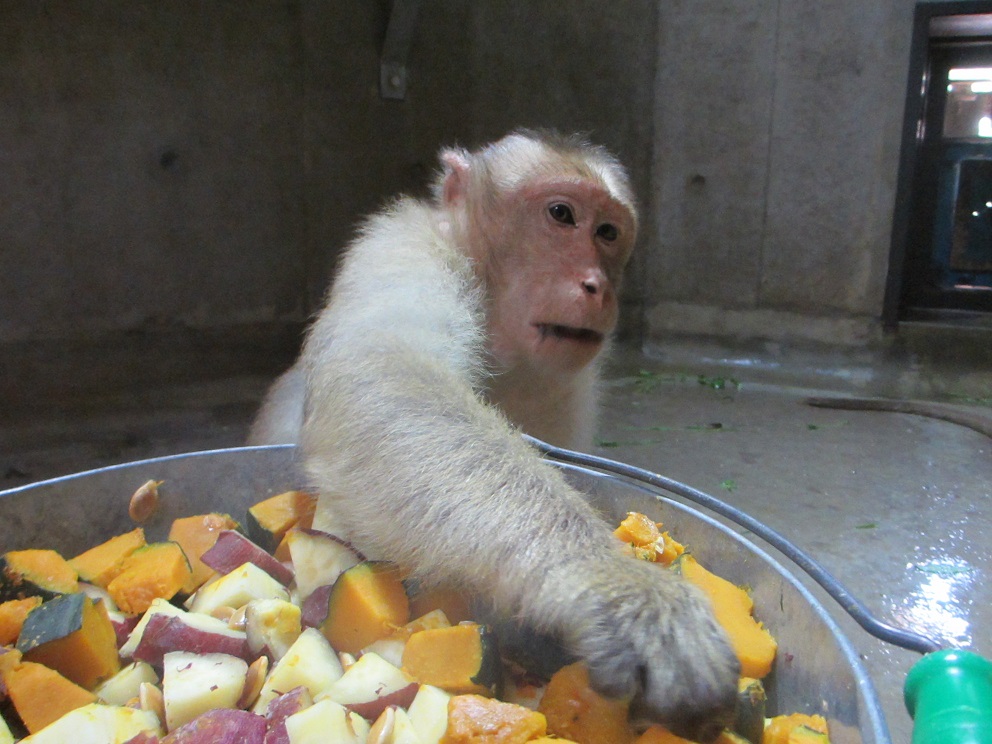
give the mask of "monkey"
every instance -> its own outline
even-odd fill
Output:
[[[497,611],[559,641],[570,654],[586,663],[593,686],[604,695],[631,700],[631,720],[663,723],[675,732],[701,742],[714,739],[733,716],[739,662],[704,597],[681,577],[625,555],[605,520],[520,433],[572,448],[588,445],[595,424],[597,371],[618,321],[618,289],[637,236],[638,216],[630,177],[613,154],[579,136],[519,129],[479,149],[444,148],[439,155],[441,167],[427,198],[401,197],[367,220],[345,252],[324,306],[309,328],[298,362],[275,384],[252,429],[250,442],[297,441],[304,468],[319,494],[317,521],[328,519],[362,549],[390,559],[427,581],[455,586],[485,599]]]
[[[805,399],[806,404],[815,407],[841,410],[862,411],[875,411],[911,414],[941,420],[971,429],[992,439],[992,418],[958,408],[949,404],[938,402],[898,399],[847,397],[837,397],[810,397]]]

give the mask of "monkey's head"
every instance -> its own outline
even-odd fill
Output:
[[[637,215],[629,179],[621,164],[607,151],[578,139],[520,130],[478,151],[445,150],[440,157],[445,168],[435,191],[440,205],[447,213],[460,245],[474,261],[487,291],[490,350],[499,366],[572,374],[592,362],[617,324],[619,285],[637,235]]]

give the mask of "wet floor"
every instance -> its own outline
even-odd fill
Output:
[[[992,658],[992,439],[955,424],[904,414],[846,412],[810,408],[802,402],[810,390],[696,369],[683,359],[677,369],[627,350],[609,371],[604,388],[604,414],[596,453],[656,471],[728,501],[775,529],[819,561],[882,620]],[[245,378],[160,391],[64,410],[55,409],[0,423],[0,489],[59,475],[152,456],[239,445],[266,380]],[[878,642],[850,621],[824,593],[814,589],[862,656],[877,687],[895,743],[909,742],[911,725],[902,705],[902,680],[918,655]]]

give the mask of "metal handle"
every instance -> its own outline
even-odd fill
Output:
[[[820,586],[869,634],[887,643],[923,654],[940,650],[944,646],[922,635],[886,624],[875,618],[868,609],[815,560],[776,531],[733,506],[712,496],[673,479],[639,468],[604,458],[557,447],[523,434],[524,439],[545,454],[563,462],[584,466],[649,484],[675,494],[717,513],[751,532],[778,550],[802,569]]]

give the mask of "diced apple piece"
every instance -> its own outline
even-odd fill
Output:
[[[13,735],[8,725],[2,716],[0,716],[0,744],[14,744],[15,740]]]
[[[221,574],[227,574],[248,561],[260,568],[286,587],[293,581],[294,575],[293,571],[277,560],[272,555],[240,533],[233,530],[224,530],[217,534],[216,543],[200,557],[203,563]]]
[[[136,661],[124,667],[116,674],[97,687],[95,692],[100,702],[106,704],[123,706],[133,698],[138,697],[140,684],[144,683],[157,684],[159,680],[158,676],[152,666],[142,661]]]
[[[403,653],[406,643],[406,636],[402,635],[395,635],[375,641],[364,648],[361,653],[375,653],[389,663],[397,667],[401,667]]]
[[[125,642],[118,651],[123,658],[130,658],[140,641],[145,628],[153,616],[160,614],[168,616],[186,615],[184,610],[163,599],[155,599],[137,623]]]
[[[244,563],[233,571],[200,588],[194,596],[190,605],[190,611],[208,614],[221,607],[238,608],[255,599],[271,598],[289,601],[289,594],[284,586],[264,571],[251,563]]]
[[[345,671],[343,675],[327,689],[325,696],[345,706],[368,720],[375,720],[389,704],[406,708],[415,697],[418,687],[417,683],[408,675],[397,667],[389,663],[374,653],[366,653]]]
[[[370,733],[379,737],[375,740],[380,744],[423,744],[422,740],[410,721],[406,711],[402,708],[392,706],[384,710],[371,729]]]
[[[172,731],[209,710],[220,708],[234,708],[240,698],[246,678],[248,666],[244,660],[226,654],[208,653],[170,652],[165,655],[163,662],[164,670],[162,688],[167,728]]]
[[[257,713],[264,714],[267,710],[269,703],[282,693],[303,685],[313,697],[325,692],[332,684],[342,676],[343,671],[337,655],[328,642],[318,630],[312,628],[304,630],[282,658],[274,666],[265,681],[253,709]]]
[[[264,718],[251,712],[234,709],[213,709],[205,712],[171,732],[162,740],[162,744],[266,744],[266,723]]]
[[[159,720],[153,712],[119,706],[114,706],[92,703],[71,711],[34,734],[21,740],[21,744],[64,744],[68,742],[75,744],[119,744],[126,742],[143,733],[157,737],[163,735]]]
[[[132,655],[134,659],[160,667],[165,653],[180,651],[200,654],[215,653],[230,655],[249,662],[255,658],[250,652],[245,633],[231,628],[224,622],[211,616],[194,613],[184,613],[176,616],[159,615],[152,617],[144,629],[140,640]]]
[[[361,716],[349,711],[342,706],[328,699],[322,699],[306,709],[287,718],[285,722],[290,744],[324,744],[329,741],[338,744],[365,744],[369,733],[369,725]]]
[[[429,685],[421,685],[407,712],[411,723],[420,738],[422,744],[438,744],[446,732],[448,721],[448,705],[451,695],[439,688]]]
[[[269,703],[265,716],[267,728],[265,744],[289,744],[289,737],[286,728],[285,721],[288,717],[308,708],[313,704],[312,697],[306,687],[300,686],[288,692],[278,696]]]
[[[246,631],[249,648],[255,656],[265,653],[273,661],[277,661],[283,657],[302,632],[301,617],[301,609],[291,602],[278,599],[260,599],[249,602],[245,609]]]
[[[361,562],[363,558],[352,546],[334,535],[310,529],[294,528],[287,533],[286,540],[295,575],[297,595],[304,601],[317,587],[333,584],[343,571]]]

